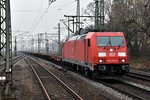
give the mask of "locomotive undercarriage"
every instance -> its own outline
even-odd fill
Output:
[[[122,75],[128,72],[129,70],[129,65],[128,64],[120,65],[112,65],[114,64],[108,65],[102,65],[100,64],[95,67],[95,71],[99,73],[100,74],[114,75],[118,74],[122,74]]]
[[[129,71],[129,65],[128,64],[124,64],[120,65],[122,64],[118,65],[120,64],[116,65],[111,64],[109,65],[103,65],[105,64],[101,65],[101,64],[95,66],[94,71],[90,70],[90,68],[83,66],[67,62],[65,62],[65,65],[70,66],[71,69],[72,67],[74,71],[75,70],[84,74],[87,76],[91,76],[89,77],[93,76],[94,72],[95,74],[104,75],[110,76],[115,75],[119,76],[117,75],[123,75]]]

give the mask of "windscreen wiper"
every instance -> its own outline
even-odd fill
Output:
[[[110,43],[110,38],[109,40],[105,46],[104,45],[104,50]]]
[[[124,45],[124,43],[123,39],[122,41],[118,46],[118,50],[123,43]]]

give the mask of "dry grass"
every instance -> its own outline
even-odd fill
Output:
[[[131,68],[137,69],[141,70],[150,71],[150,57],[148,56],[149,57],[145,56],[134,57],[136,56],[132,57],[130,57],[130,64]]]

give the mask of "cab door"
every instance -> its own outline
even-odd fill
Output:
[[[85,62],[88,63],[89,61],[90,53],[89,55],[90,51],[90,45],[91,47],[90,39],[85,39]]]

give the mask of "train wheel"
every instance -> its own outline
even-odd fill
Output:
[[[85,67],[84,68],[84,75],[91,78],[93,77],[93,73],[92,70],[91,72],[89,68]]]
[[[79,65],[76,65],[76,70],[79,71]]]
[[[84,75],[87,76],[88,76],[88,68],[84,67]]]

